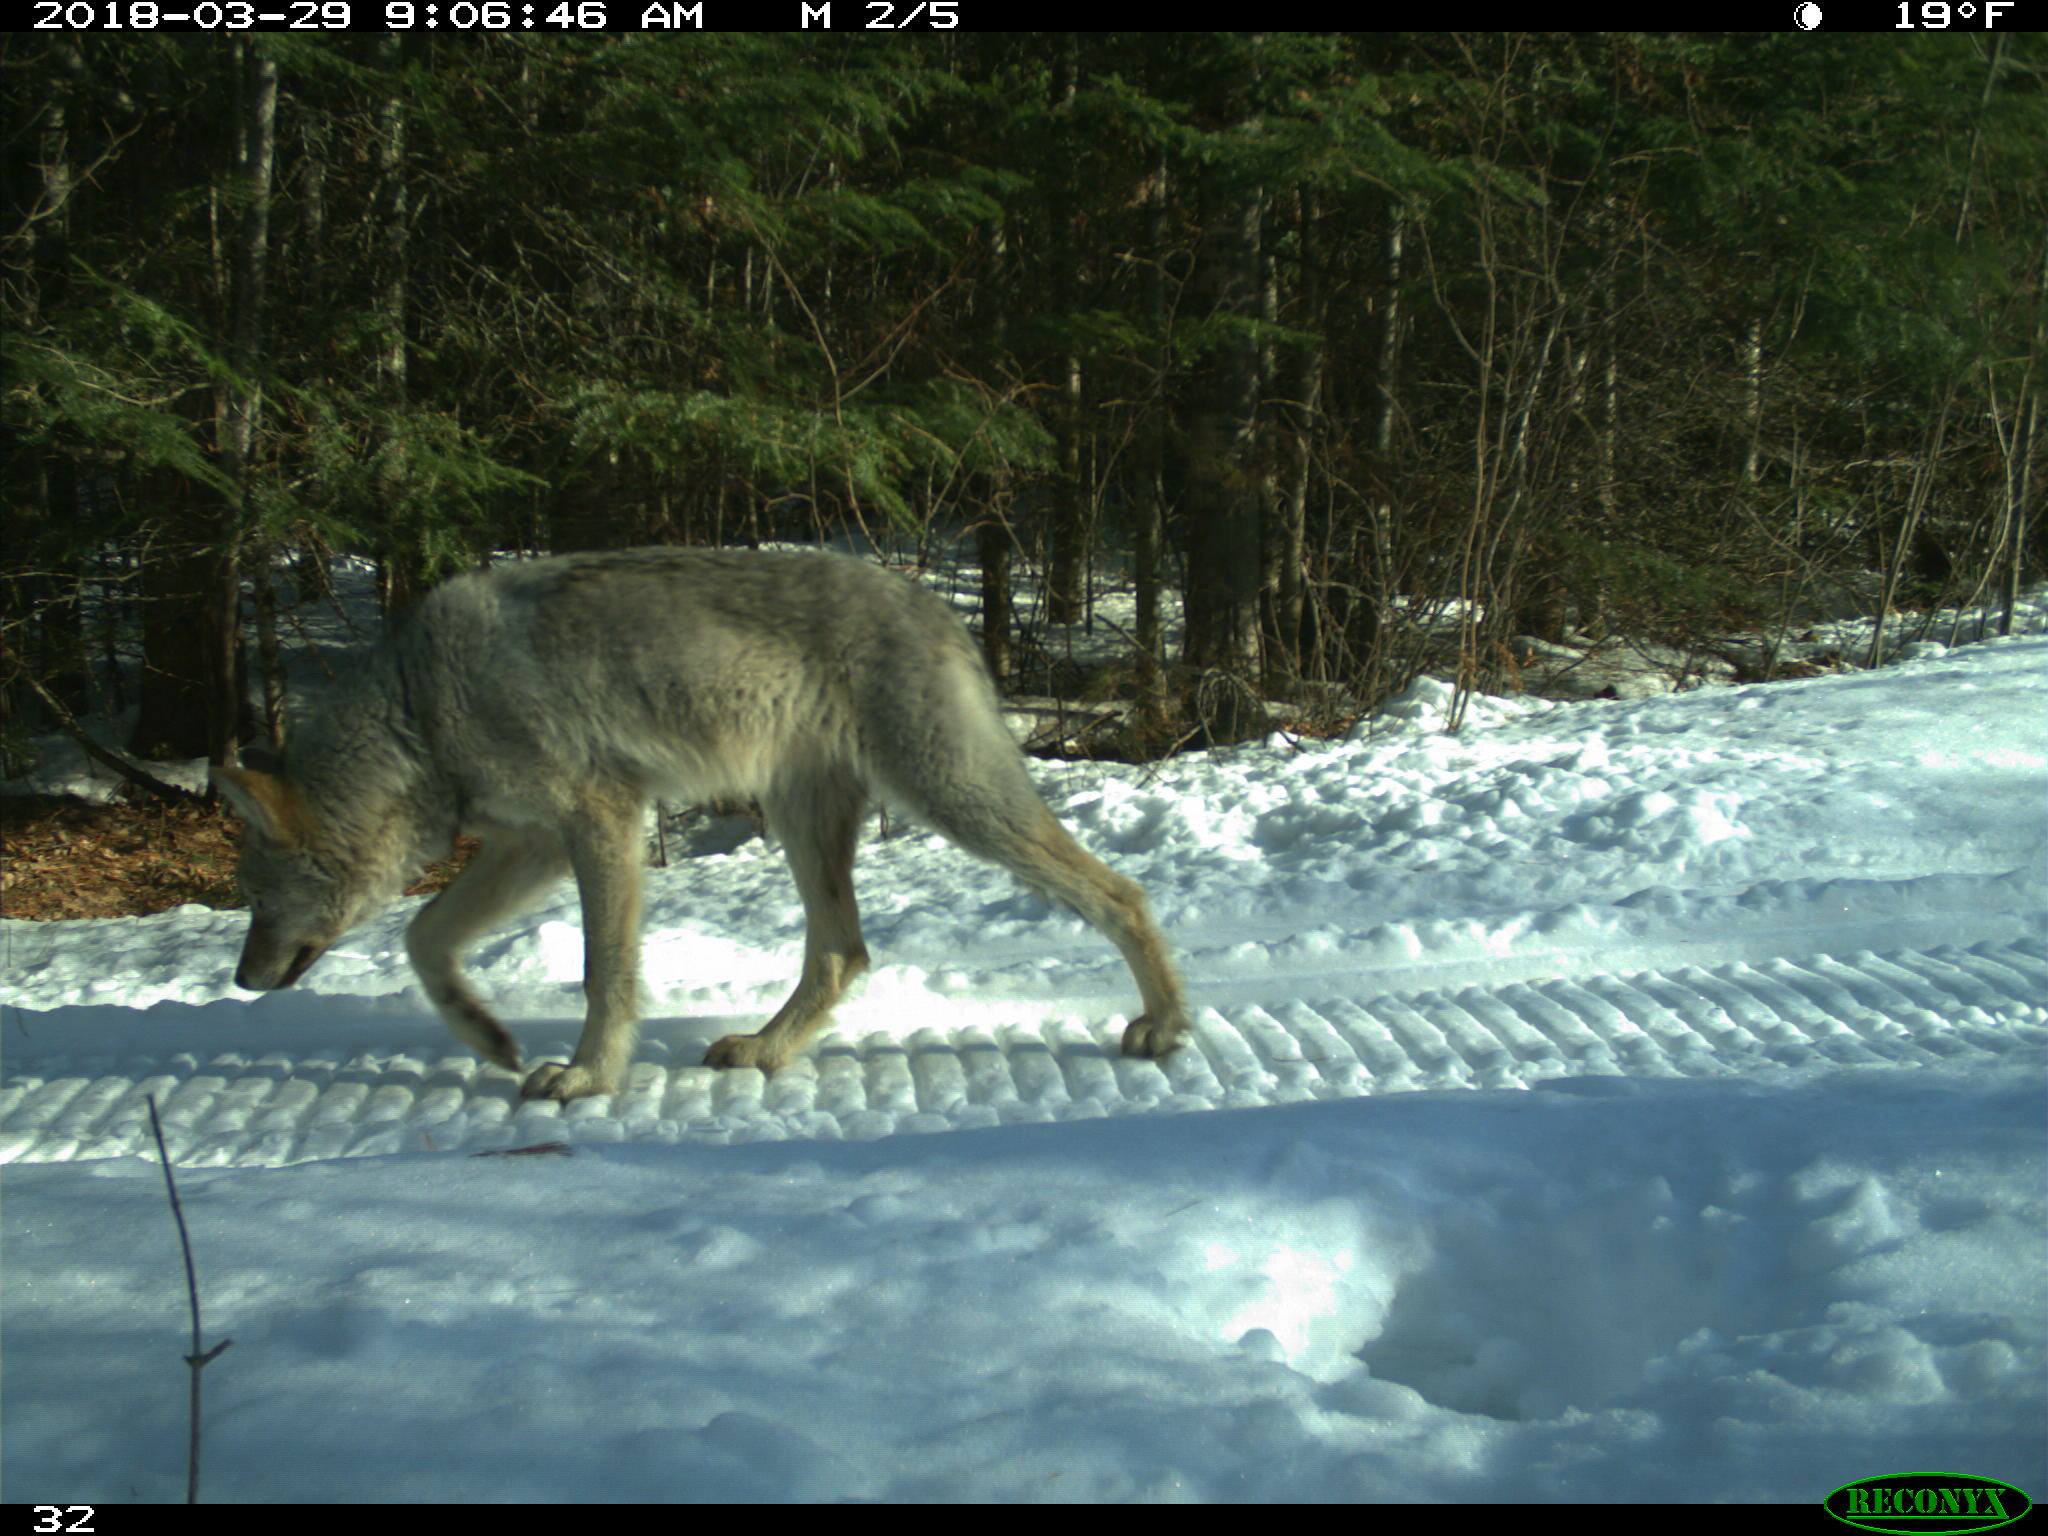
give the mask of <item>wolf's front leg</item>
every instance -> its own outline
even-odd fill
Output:
[[[547,1098],[563,1101],[613,1092],[622,1080],[636,1041],[639,1015],[639,935],[643,805],[637,796],[622,792],[590,794],[565,835],[581,898],[585,946],[586,1022],[570,1063],[540,1065],[528,1076],[521,1090],[524,1099]]]
[[[473,990],[459,969],[461,954],[478,936],[531,905],[566,869],[567,856],[558,839],[546,832],[494,830],[458,877],[415,918],[407,931],[408,954],[425,990],[452,1032],[491,1062],[515,1071],[522,1065],[518,1045]]]

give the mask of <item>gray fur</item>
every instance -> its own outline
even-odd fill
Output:
[[[1125,1054],[1160,1057],[1175,1048],[1187,1026],[1181,987],[1141,890],[1082,851],[1044,804],[999,716],[995,692],[968,633],[937,597],[867,562],[836,555],[655,549],[562,556],[458,578],[440,588],[294,733],[279,771],[222,769],[215,781],[248,822],[239,876],[253,913],[237,983],[257,989],[289,985],[348,928],[393,898],[423,863],[446,852],[458,830],[480,836],[483,850],[410,925],[407,949],[424,986],[454,1033],[490,1060],[517,1070],[519,1049],[461,975],[459,955],[483,933],[528,907],[564,872],[576,875],[584,913],[586,1026],[570,1064],[538,1066],[522,1092],[565,1100],[614,1090],[637,1036],[641,825],[649,798],[755,797],[787,856],[808,916],[804,968],[793,995],[760,1032],[718,1040],[707,1064],[777,1069],[825,1026],[846,985],[868,967],[851,880],[857,836],[872,799],[901,804],[963,847],[1076,911],[1118,946],[1137,980],[1145,1009],[1123,1035]]]

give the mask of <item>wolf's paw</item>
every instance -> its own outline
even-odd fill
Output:
[[[773,1049],[766,1048],[760,1035],[737,1034],[721,1038],[710,1047],[703,1064],[716,1068],[737,1068],[754,1067],[770,1073],[785,1063]]]
[[[436,999],[444,1020],[455,1035],[489,1062],[515,1072],[521,1069],[522,1059],[517,1042],[482,1002],[459,983]]]
[[[479,1005],[469,1011],[468,1023],[472,1026],[465,1034],[479,1054],[494,1064],[515,1072],[519,1071],[522,1065],[521,1049],[507,1030]]]
[[[1179,1047],[1188,1027],[1185,1019],[1178,1016],[1157,1021],[1151,1015],[1141,1015],[1127,1026],[1121,1041],[1121,1054],[1127,1057],[1156,1058],[1164,1057]]]
[[[612,1093],[615,1088],[614,1080],[582,1065],[547,1063],[536,1068],[526,1079],[521,1089],[521,1097],[526,1100],[551,1099],[564,1103],[581,1098]]]

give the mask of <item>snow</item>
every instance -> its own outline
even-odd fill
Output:
[[[795,979],[801,912],[777,851],[757,842],[648,873],[649,1022],[632,1078],[616,1098],[535,1105],[446,1036],[403,964],[405,904],[345,940],[292,991],[252,999],[230,983],[245,918],[196,908],[127,921],[0,924],[1,1480],[17,1502],[182,1498],[188,1337],[182,1272],[142,1095],[162,1104],[213,1340],[235,1340],[205,1375],[208,1500],[1817,1500],[1850,1479],[1929,1466],[2048,1487],[2048,942],[2048,638],[2024,635],[1915,651],[1885,670],[1625,701],[1479,700],[1446,736],[1447,686],[1425,679],[1345,742],[1254,744],[1150,767],[1032,765],[1080,838],[1146,887],[1186,969],[1197,1038],[1162,1064],[1114,1054],[1135,993],[1108,945],[992,871],[900,819],[863,848],[859,889],[876,970],[814,1054],[772,1078],[696,1066],[708,1041],[764,1018]],[[476,952],[471,972],[536,1060],[567,1050],[580,1020],[580,929],[571,890]],[[474,1157],[557,1141],[566,1153]]]

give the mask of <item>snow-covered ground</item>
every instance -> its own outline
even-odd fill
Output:
[[[1198,1016],[1193,1044],[1161,1064],[1114,1054],[1133,989],[1108,946],[991,870],[902,824],[863,850],[860,893],[877,970],[816,1054],[772,1078],[695,1066],[708,1041],[765,1017],[795,977],[802,919],[778,853],[758,843],[648,873],[646,944],[652,1015],[630,1085],[614,1099],[531,1105],[442,1031],[403,964],[405,905],[342,943],[293,991],[251,999],[229,982],[245,919],[195,908],[124,922],[0,923],[1,1481],[13,1501],[105,1502],[182,1497],[187,1337],[183,1277],[142,1096],[162,1104],[205,1298],[208,1336],[235,1342],[206,1373],[206,1497],[219,1500],[1111,1499],[1817,1500],[1851,1478],[1931,1467],[2048,1489],[2048,637],[1917,650],[1886,671],[1627,702],[1478,701],[1457,737],[1439,731],[1448,690],[1425,680],[1355,740],[1296,749],[1280,741],[1140,769],[1033,764],[1049,799],[1088,844],[1145,885],[1182,958]],[[479,948],[472,971],[536,1059],[567,1050],[580,1018],[578,915],[566,887],[548,909]],[[473,1158],[556,1141],[567,1154]]]

